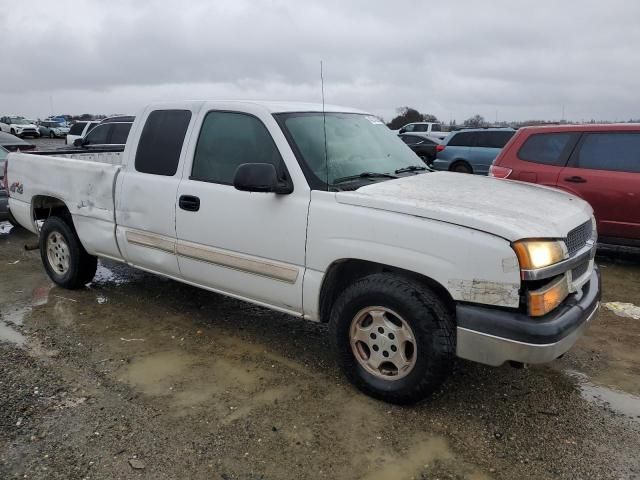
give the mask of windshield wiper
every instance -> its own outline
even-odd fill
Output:
[[[421,166],[412,165],[405,167],[395,170],[395,174],[405,173],[407,172],[420,171],[427,170],[429,169],[425,166]]]
[[[398,178],[397,176],[389,173],[367,172],[362,172],[361,174],[355,175],[340,177],[334,180],[333,183],[334,184],[342,183],[347,181],[356,180],[360,178],[391,178],[395,179]]]

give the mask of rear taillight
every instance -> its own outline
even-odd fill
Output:
[[[437,145],[436,148],[436,152],[440,152],[444,150],[445,149],[445,145]]]
[[[489,170],[489,176],[497,178],[505,179],[509,177],[512,172],[512,169],[494,165],[492,165]]]

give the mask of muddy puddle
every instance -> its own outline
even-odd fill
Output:
[[[26,338],[22,334],[16,330],[8,323],[3,320],[0,320],[0,342],[7,342],[18,346],[22,346],[26,342]]]
[[[588,401],[617,413],[625,416],[633,421],[640,422],[640,397],[623,391],[613,386],[596,385],[586,374],[570,370],[565,372],[569,377],[575,380],[583,398]]]

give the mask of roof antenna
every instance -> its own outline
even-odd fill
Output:
[[[325,162],[326,172],[326,178],[327,192],[329,189],[329,175],[328,160],[327,143],[326,122],[325,101],[324,90],[323,67],[323,62],[321,59],[320,64],[321,92],[322,96],[322,103],[323,123],[324,145]]]

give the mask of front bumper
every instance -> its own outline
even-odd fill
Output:
[[[599,269],[595,267],[589,279],[578,293],[571,296],[559,307],[545,316],[534,318],[522,313],[464,304],[458,304],[456,308],[457,324],[457,356],[466,359],[493,366],[498,366],[508,361],[512,361],[530,364],[548,363],[567,352],[583,333],[597,312],[601,295]]]

